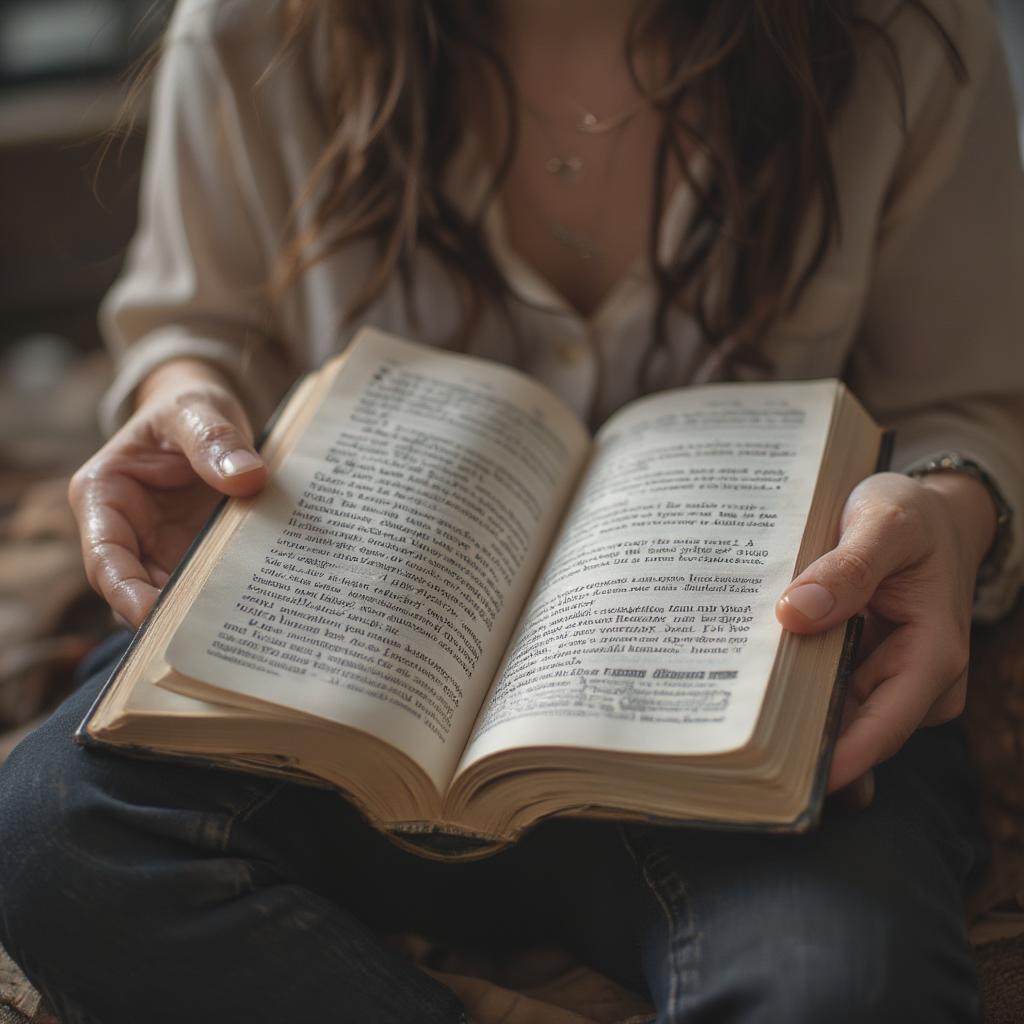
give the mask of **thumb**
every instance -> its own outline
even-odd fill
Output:
[[[914,542],[905,535],[903,517],[874,514],[856,506],[848,518],[840,541],[835,548],[811,564],[788,585],[776,605],[777,618],[784,628],[795,633],[818,633],[840,624],[862,611],[869,603],[881,582],[907,564]]]
[[[240,407],[223,410],[205,397],[179,408],[171,428],[171,433],[196,473],[215,490],[230,496],[251,496],[263,488],[267,478],[266,467],[256,450],[246,416]]]

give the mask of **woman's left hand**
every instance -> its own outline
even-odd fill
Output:
[[[971,612],[977,569],[992,541],[996,514],[990,497],[981,483],[967,474],[939,473],[916,479],[893,473],[880,473],[865,480],[852,491],[842,514],[839,544],[800,573],[786,589],[777,604],[777,618],[789,631],[806,634],[825,631],[864,611],[867,620],[859,664],[850,679],[846,723],[834,752],[828,789],[832,791],[845,787],[897,752],[918,727],[939,724],[960,715],[965,703]]]

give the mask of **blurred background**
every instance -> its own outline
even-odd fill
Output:
[[[81,573],[76,534],[64,498],[67,476],[100,442],[95,423],[96,403],[110,373],[95,324],[97,303],[116,275],[133,229],[146,119],[143,101],[135,106],[133,131],[113,137],[110,131],[122,115],[132,71],[156,41],[173,3],[169,0],[0,0],[0,252],[0,757],[68,689],[71,666],[111,624],[107,612],[91,594]],[[1024,97],[1024,0],[997,0],[1018,92]]]
[[[98,302],[116,275],[134,227],[146,110],[125,110],[127,87],[134,69],[156,41],[172,4],[150,0],[0,0],[0,294],[0,758],[68,688],[72,665],[111,625],[109,615],[91,594],[81,571],[74,526],[64,498],[67,476],[99,445],[95,406],[110,374],[95,322]],[[135,129],[114,137],[112,126],[135,115]]]

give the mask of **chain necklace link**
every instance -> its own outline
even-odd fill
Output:
[[[551,119],[523,97],[519,97],[522,108],[537,125],[555,153],[545,158],[543,166],[548,176],[568,186],[577,184],[585,172],[587,164],[581,155],[572,152],[562,155],[566,151],[552,133],[557,130],[566,131],[567,127],[558,129]],[[629,110],[601,119],[577,100],[567,97],[568,102],[579,110],[579,117],[570,127],[577,134],[591,137],[609,135],[629,124],[647,105],[646,99]],[[588,261],[600,259],[603,254],[601,247],[594,239],[583,233],[572,229],[557,220],[545,219],[545,227],[549,235],[558,243],[576,254],[580,259]],[[609,171],[614,151],[614,147],[604,161],[605,171]]]

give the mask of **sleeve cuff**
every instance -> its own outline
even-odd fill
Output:
[[[935,435],[915,438],[907,429],[902,433],[897,429],[897,439],[892,466],[893,470],[906,473],[914,470],[950,451],[955,451],[978,465],[996,486],[1012,513],[1007,544],[1001,570],[994,577],[979,582],[976,589],[972,617],[979,622],[993,622],[1007,614],[1015,605],[1022,582],[1024,555],[1021,533],[1022,504],[1019,486],[1015,488],[1010,485],[1019,482],[1018,471],[984,443],[972,443],[973,439],[960,433],[943,447]]]
[[[240,347],[236,344],[194,334],[178,326],[157,329],[128,346],[121,355],[114,381],[101,399],[99,409],[100,425],[107,436],[111,435],[131,417],[135,391],[145,378],[159,366],[174,359],[196,358],[216,366],[232,381],[256,431],[266,422],[290,383],[290,375],[267,353],[254,346]]]

